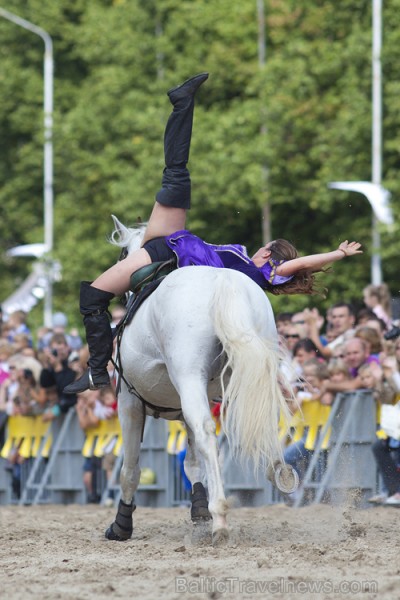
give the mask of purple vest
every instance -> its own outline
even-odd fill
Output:
[[[268,289],[268,284],[271,286],[282,284],[292,279],[292,276],[286,277],[276,275],[276,268],[285,261],[275,261],[271,258],[260,268],[256,266],[248,255],[245,247],[237,244],[219,245],[209,244],[186,230],[182,230],[165,237],[166,242],[170,249],[177,255],[178,267],[182,267],[194,265],[212,266],[218,268],[229,268],[243,272],[264,289]]]

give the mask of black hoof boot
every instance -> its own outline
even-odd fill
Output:
[[[78,394],[90,389],[91,390],[97,390],[110,385],[110,379],[107,370],[104,370],[104,373],[97,373],[97,374],[94,380],[93,376],[89,367],[83,374],[80,378],[75,381],[64,388],[63,392],[66,394]]]
[[[186,98],[194,95],[202,83],[208,79],[209,75],[206,71],[193,77],[185,81],[184,83],[169,90],[167,93],[172,103],[173,104],[180,99]]]
[[[212,517],[208,509],[208,502],[205,489],[203,485],[199,481],[193,485],[193,492],[190,498],[192,506],[191,507],[191,518],[192,522],[207,521],[211,520]]]
[[[126,504],[120,499],[117,515],[115,520],[106,531],[105,534],[106,539],[117,541],[125,541],[131,538],[133,530],[133,524],[132,515],[137,506],[133,504]]]

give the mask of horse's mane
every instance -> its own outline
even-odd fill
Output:
[[[127,247],[129,253],[140,248],[144,235],[146,227],[146,223],[141,223],[131,227],[127,227],[120,222],[116,216],[112,215],[112,218],[114,222],[114,229],[108,239],[108,241],[112,244],[122,248]]]

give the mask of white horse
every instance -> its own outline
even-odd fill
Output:
[[[200,266],[177,269],[166,277],[155,291],[142,305],[123,333],[120,350],[124,378],[118,398],[118,409],[123,438],[124,456],[120,479],[122,495],[116,519],[105,534],[108,539],[128,539],[132,533],[133,497],[138,485],[140,476],[139,457],[144,414],[153,415],[157,411],[162,418],[170,419],[183,418],[188,434],[188,448],[184,466],[186,475],[193,485],[204,483],[208,489],[208,510],[212,517],[213,543],[219,543],[228,538],[226,517],[228,508],[220,472],[215,425],[210,413],[209,400],[222,395],[223,427],[233,453],[240,458],[253,459],[255,466],[270,464],[270,469],[283,462],[281,444],[278,434],[279,415],[288,419],[287,404],[282,389],[286,384],[280,371],[280,355],[274,317],[269,300],[261,288],[245,275],[237,271]],[[128,249],[128,254],[139,247],[145,228],[128,229],[113,217],[116,228],[111,239],[112,243]],[[204,508],[204,501],[198,504]]]

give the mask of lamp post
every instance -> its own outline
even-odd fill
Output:
[[[372,207],[372,245],[371,268],[371,284],[378,285],[382,283],[381,250],[380,232],[378,226],[380,222],[390,226],[393,222],[392,212],[389,204],[390,192],[381,186],[382,174],[382,87],[381,64],[382,28],[382,0],[373,0],[372,33],[373,38],[372,49],[372,163],[372,182],[331,182],[327,187],[358,192],[365,195]]]
[[[382,33],[382,4],[381,0],[373,0],[372,13],[372,33],[373,37],[372,58],[372,166],[372,183],[377,186],[381,186],[382,174],[382,84],[381,61]],[[382,272],[380,251],[381,245],[381,241],[377,217],[374,212],[372,219],[372,240],[371,275],[371,282],[375,285],[380,285],[382,282]]]
[[[19,26],[36,34],[44,41],[45,48],[44,57],[44,244],[50,254],[53,248],[53,151],[52,140],[53,118],[53,46],[51,37],[46,31],[30,22],[0,7],[0,16],[14,23]],[[52,322],[53,286],[51,259],[50,257],[50,263],[47,267],[49,271],[47,275],[47,291],[44,300],[44,325],[51,328]]]
[[[262,236],[264,244],[271,240],[271,216],[270,205],[268,197],[268,168],[266,164],[262,164],[262,171],[261,192],[264,197],[264,200],[262,208]],[[266,58],[266,43],[265,20],[264,0],[257,0],[258,39],[258,63],[261,72],[265,66]],[[264,143],[266,142],[267,130],[264,102],[261,108],[261,117],[260,136]]]

